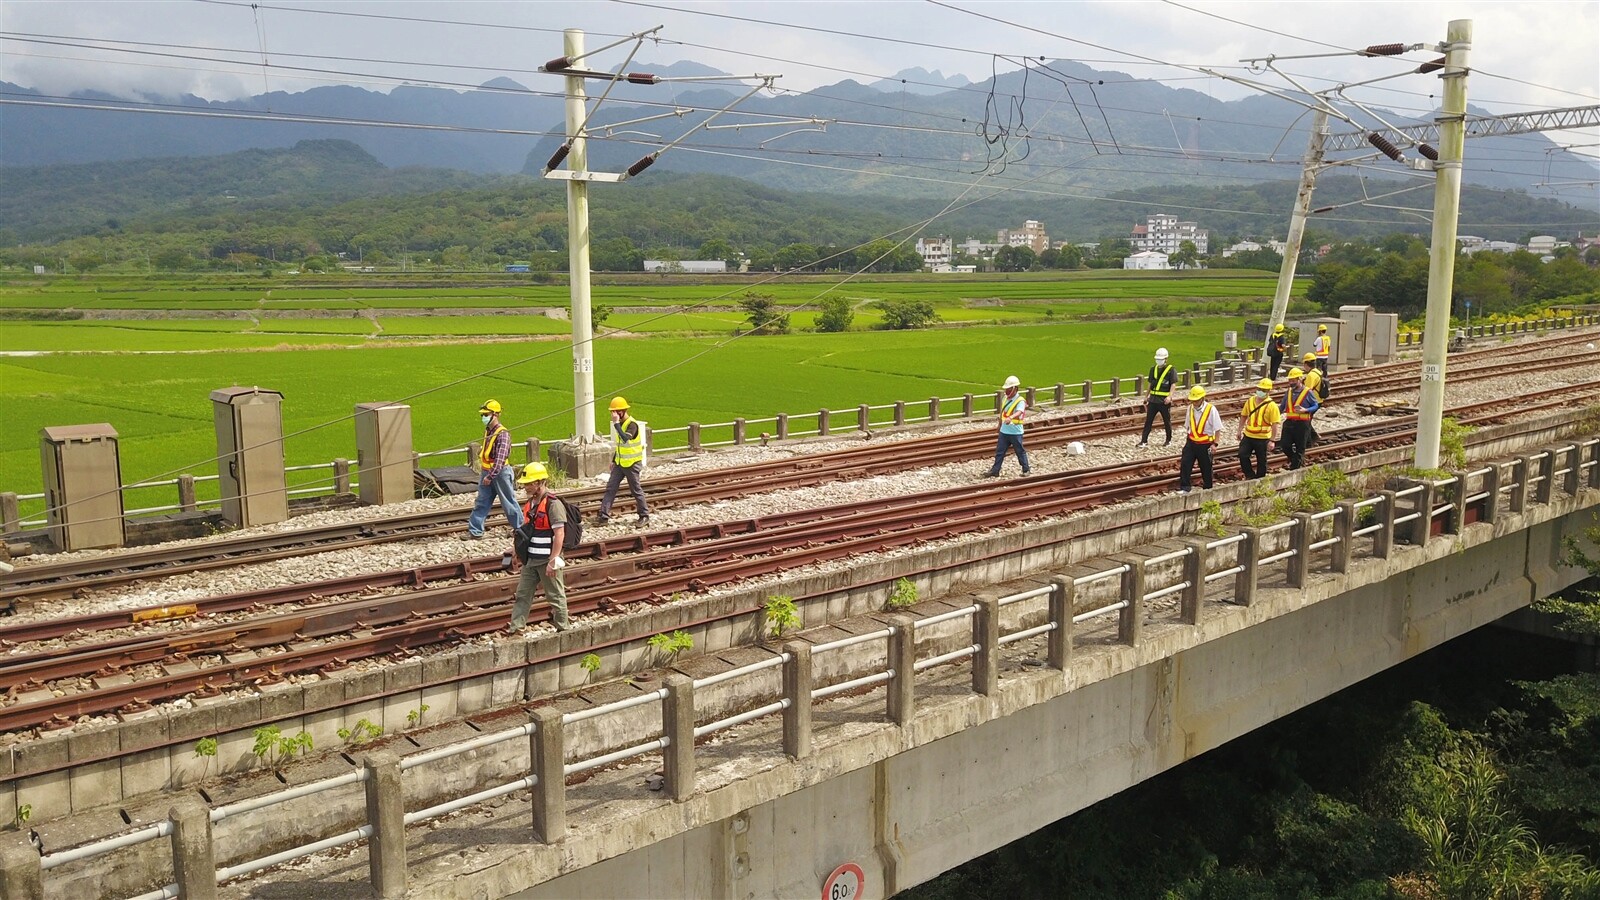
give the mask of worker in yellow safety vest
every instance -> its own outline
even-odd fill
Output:
[[[1245,401],[1241,415],[1240,465],[1245,476],[1250,479],[1264,478],[1267,473],[1269,441],[1278,441],[1282,418],[1280,409],[1270,396],[1273,385],[1272,379],[1263,378],[1258,384],[1258,388],[1254,395]]]
[[[485,430],[483,441],[478,458],[480,481],[474,506],[469,518],[468,538],[483,539],[489,510],[497,499],[513,532],[522,524],[521,511],[516,500],[515,473],[507,463],[510,454],[511,436],[500,421],[501,405],[497,400],[489,399],[480,408],[480,418]]]
[[[1206,392],[1203,386],[1195,385],[1189,389],[1188,398],[1190,403],[1187,415],[1187,438],[1180,459],[1179,491],[1187,494],[1191,488],[1191,471],[1198,464],[1204,488],[1209,489],[1213,486],[1213,451],[1219,439],[1222,425],[1220,416],[1212,403],[1204,400]]]
[[[1149,371],[1148,382],[1149,386],[1146,401],[1146,411],[1142,434],[1138,446],[1146,445],[1156,417],[1161,416],[1165,431],[1165,445],[1171,445],[1172,434],[1169,399],[1175,377],[1173,366],[1168,361],[1168,350],[1163,347],[1157,349],[1155,355],[1155,363]]]
[[[1269,378],[1276,379],[1288,346],[1288,339],[1285,325],[1280,323],[1275,326],[1268,344],[1268,355],[1270,363]]]
[[[998,477],[1008,448],[1015,451],[1023,476],[1031,472],[1029,458],[1023,445],[1024,421],[1027,407],[1025,399],[1019,392],[1020,380],[1014,375],[1006,378],[1003,384],[1004,397],[1001,403],[999,431],[994,463],[991,469],[985,473],[985,477]]]
[[[649,525],[649,512],[640,481],[645,461],[644,432],[641,425],[631,415],[631,408],[626,400],[620,396],[612,399],[609,405],[615,448],[608,481],[598,512],[598,524],[609,524],[611,509],[622,481],[626,480],[635,503],[639,526]]]
[[[1289,460],[1291,470],[1302,467],[1305,451],[1309,445],[1313,416],[1320,406],[1314,391],[1305,384],[1305,372],[1296,366],[1288,374],[1290,383],[1286,393],[1283,409],[1285,421],[1283,425],[1281,446]]]

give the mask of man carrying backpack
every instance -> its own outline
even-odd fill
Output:
[[[550,621],[557,631],[567,630],[569,625],[563,569],[565,564],[562,555],[568,522],[566,504],[550,492],[547,487],[548,471],[542,463],[534,462],[526,466],[516,482],[526,487],[526,503],[522,506],[523,523],[516,533],[514,551],[522,566],[511,617],[510,630],[514,632],[525,627],[535,593],[542,587],[550,608]]]

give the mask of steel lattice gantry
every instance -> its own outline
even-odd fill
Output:
[[[1476,138],[1600,126],[1600,105],[1584,106],[1491,116],[1469,116],[1465,118],[1465,138]],[[1439,139],[1438,123],[1434,122],[1391,129],[1379,129],[1376,134],[1402,146],[1415,142],[1437,144]],[[1325,148],[1326,152],[1350,151],[1369,148],[1369,131],[1329,134]]]

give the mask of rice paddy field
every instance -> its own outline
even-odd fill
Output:
[[[355,457],[352,409],[357,402],[400,401],[411,404],[416,448],[421,452],[461,445],[479,436],[478,407],[489,396],[501,400],[516,438],[562,439],[573,433],[570,323],[522,306],[565,307],[566,288],[428,287],[426,297],[366,288],[271,289],[228,287],[95,290],[26,284],[0,290],[0,464],[0,491],[40,491],[38,432],[45,426],[110,422],[119,432],[123,482],[215,472],[210,390],[239,383],[282,391],[287,462],[293,466]],[[851,332],[813,333],[814,311],[795,310],[788,335],[737,336],[744,320],[733,299],[705,306],[706,287],[596,287],[596,303],[616,304],[595,345],[595,387],[601,398],[622,392],[657,429],[756,417],[989,392],[1010,373],[1035,386],[1142,373],[1155,346],[1167,346],[1178,366],[1212,358],[1225,330],[1235,330],[1271,296],[1271,278],[1101,279],[1009,282],[855,283],[834,288],[858,308]],[[933,301],[942,324],[924,331],[881,331],[871,299],[908,297]],[[137,318],[51,320],[18,317],[96,309],[166,310]],[[762,288],[790,305],[810,302],[829,285],[805,284]],[[139,497],[130,506],[172,500]]]

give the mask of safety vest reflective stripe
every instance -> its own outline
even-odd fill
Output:
[[[1211,403],[1203,403],[1198,407],[1191,405],[1188,416],[1188,441],[1199,444],[1211,444],[1216,442],[1215,434],[1206,435],[1203,431],[1213,409]]]
[[[547,507],[551,495],[547,494],[541,500],[537,509],[533,508],[531,501],[523,505],[524,522],[529,523],[530,531],[528,535],[528,554],[530,558],[549,557],[552,553],[554,531],[549,522]]]
[[[1331,347],[1331,338],[1326,335],[1319,335],[1316,340],[1315,345],[1315,353],[1318,358],[1328,358]]]
[[[614,457],[615,464],[624,468],[630,467],[642,461],[644,454],[644,437],[642,428],[637,428],[632,439],[627,438],[626,433],[629,426],[636,424],[630,415],[625,414],[622,422],[614,425],[617,436],[617,442]]]
[[[1308,395],[1312,393],[1310,388],[1303,388],[1298,398],[1295,397],[1294,389],[1291,387],[1286,393],[1286,406],[1285,415],[1292,420],[1310,421],[1312,413],[1306,411],[1302,408]]]
[[[1170,394],[1172,385],[1171,376],[1173,366],[1169,364],[1159,370],[1151,369],[1154,373],[1151,379],[1151,396],[1165,397]]]
[[[1001,415],[1003,421],[1013,424],[1020,424],[1021,416],[1021,408],[1024,402],[1020,393],[1008,399],[1003,405]]]
[[[1269,437],[1271,433],[1271,424],[1268,420],[1268,407],[1273,403],[1268,397],[1257,404],[1253,398],[1247,401],[1244,409],[1245,427],[1244,432],[1246,437],[1259,438]]]
[[[495,430],[486,437],[480,452],[480,467],[486,471],[494,465],[493,453],[500,434],[508,430],[502,425],[497,424]]]

